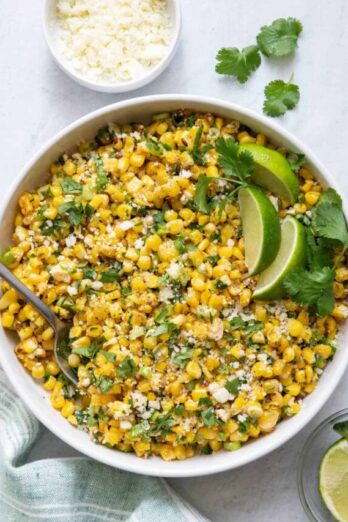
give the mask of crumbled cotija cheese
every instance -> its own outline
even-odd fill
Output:
[[[118,83],[140,78],[163,59],[167,53],[171,38],[171,26],[165,0],[58,0],[57,9],[56,45],[58,50],[70,64],[73,70],[78,74],[93,81],[103,83]]]

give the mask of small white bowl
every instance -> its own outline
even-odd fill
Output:
[[[348,321],[341,330],[336,354],[323,373],[316,389],[304,399],[301,411],[295,416],[281,422],[273,432],[244,445],[238,451],[232,452],[221,451],[211,455],[200,455],[186,460],[169,462],[157,457],[142,459],[131,453],[123,453],[92,442],[86,433],[75,428],[58,412],[51,406],[47,392],[31,377],[18,360],[14,351],[17,340],[15,333],[11,334],[0,325],[0,363],[17,393],[36,417],[58,437],[77,450],[96,460],[114,467],[137,473],[156,476],[183,477],[206,475],[223,471],[247,464],[269,453],[285,443],[313,419],[333,393],[338,383],[348,366]],[[312,152],[302,142],[271,119],[235,104],[213,98],[191,95],[166,94],[135,98],[104,107],[81,118],[64,129],[46,143],[34,156],[17,176],[7,194],[0,201],[0,249],[10,245],[19,196],[24,192],[39,186],[46,180],[50,164],[58,158],[62,153],[75,151],[78,143],[93,138],[98,130],[109,123],[149,122],[153,114],[188,108],[198,112],[210,112],[229,119],[237,119],[257,132],[265,133],[273,142],[283,145],[290,150],[304,153],[308,164],[323,185],[336,188],[343,196],[345,214],[348,219],[348,203],[344,196],[342,186],[325,168]]]
[[[151,82],[162,73],[172,60],[178,46],[181,27],[181,11],[180,0],[166,0],[167,8],[172,25],[172,37],[167,54],[162,60],[145,75],[137,79],[125,82],[113,83],[107,83],[95,82],[77,73],[71,65],[57,49],[53,35],[56,16],[56,6],[57,0],[45,0],[43,18],[44,35],[49,49],[54,59],[60,68],[72,79],[83,86],[96,91],[111,93],[120,93],[127,92],[138,89]]]

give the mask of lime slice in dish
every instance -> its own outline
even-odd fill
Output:
[[[340,439],[329,448],[325,454],[321,462],[319,474],[319,488],[322,499],[326,507],[335,519],[341,522],[348,522],[348,440],[344,439]]]
[[[245,256],[250,276],[259,273],[267,268],[272,263],[276,256],[280,245],[280,221],[276,211],[273,205],[267,196],[256,187],[246,187],[239,190],[239,201],[245,245]]]
[[[281,298],[284,294],[283,281],[292,269],[304,265],[306,256],[306,243],[305,230],[302,224],[293,217],[289,216],[282,222],[281,233],[281,241],[278,253],[274,261],[265,271],[261,273],[259,281],[252,297],[257,300],[273,300]]]
[[[267,189],[276,196],[287,201],[292,205],[297,201],[299,193],[299,181],[296,175],[291,169],[290,164],[284,156],[278,152],[268,148],[255,144],[240,145],[240,149],[248,151],[252,154],[254,161],[254,170],[252,177],[254,183]]]

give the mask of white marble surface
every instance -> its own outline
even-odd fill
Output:
[[[301,90],[301,100],[297,109],[280,120],[285,127],[295,133],[314,150],[335,176],[340,176],[348,192],[347,162],[348,116],[347,86],[348,82],[348,3],[344,0],[262,0],[183,0],[183,33],[179,50],[168,70],[152,84],[127,96],[174,92],[211,95],[233,101],[260,111],[262,106],[264,86],[272,79],[281,78],[287,80],[293,72]],[[0,22],[0,53],[1,193],[5,192],[8,185],[28,158],[42,145],[44,141],[73,120],[96,108],[123,99],[128,95],[106,95],[86,90],[69,80],[53,63],[44,43],[41,22],[42,0],[2,0]],[[296,459],[307,435],[319,421],[330,413],[347,406],[347,375],[319,416],[311,425],[280,450],[244,468],[205,478],[170,480],[172,486],[195,505],[214,522],[242,522],[252,520],[285,522],[306,520],[298,499],[296,487]],[[299,49],[294,58],[273,62],[265,62],[245,86],[217,77],[214,72],[214,56],[219,46],[243,46],[251,44],[260,26],[282,16],[294,16],[302,20],[304,27]],[[31,459],[58,456],[67,456],[75,453],[50,434],[46,434],[32,452]]]

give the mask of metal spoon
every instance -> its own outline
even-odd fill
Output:
[[[0,263],[0,277],[2,278],[11,286],[45,318],[54,330],[55,334],[54,353],[55,358],[63,374],[75,385],[77,385],[77,378],[65,359],[58,354],[58,348],[68,337],[71,324],[62,321],[30,290],[8,269],[4,265]]]

